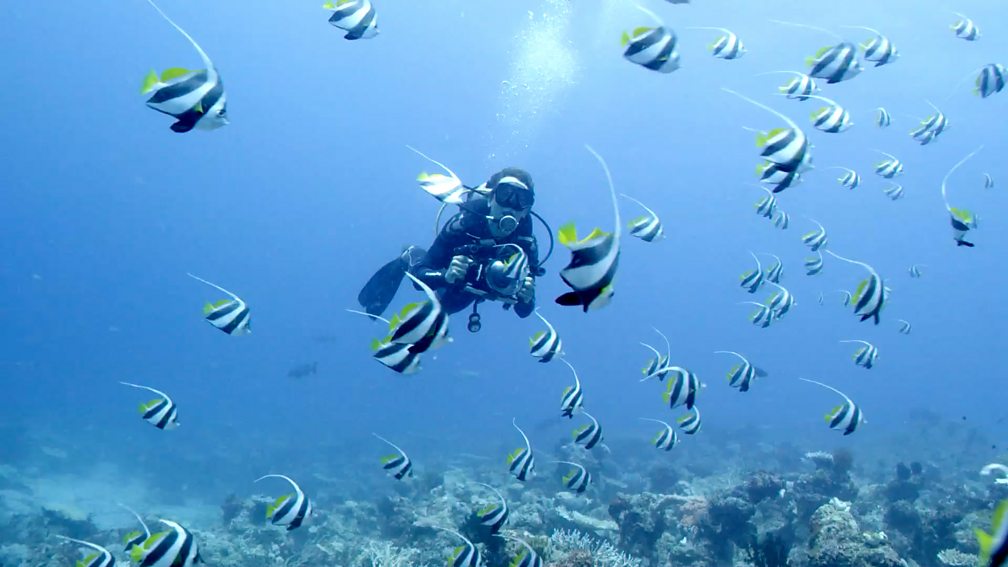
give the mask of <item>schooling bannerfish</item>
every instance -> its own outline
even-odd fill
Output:
[[[344,36],[345,39],[352,40],[374,38],[378,33],[376,11],[369,0],[337,0],[324,3],[323,8],[334,12],[328,20],[332,25],[347,32]]]
[[[173,117],[177,120],[170,127],[172,131],[179,133],[188,132],[195,128],[207,130],[215,129],[228,124],[225,91],[215,66],[207,54],[192,37],[161,10],[152,0],[148,0],[149,4],[171,25],[185,37],[197,51],[206,68],[196,71],[176,67],[165,70],[159,75],[153,69],[146,77],[141,88],[141,94],[151,94],[146,106]]]

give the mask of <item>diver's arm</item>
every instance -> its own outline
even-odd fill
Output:
[[[444,276],[451,262],[455,250],[464,240],[463,235],[454,227],[454,223],[449,223],[438,235],[417,267],[413,270],[413,274],[429,286],[436,289],[447,286]]]
[[[526,216],[525,222],[519,227],[518,244],[525,252],[528,259],[530,270],[529,279],[531,283],[531,288],[527,293],[528,297],[524,301],[520,301],[514,305],[514,311],[521,318],[526,318],[534,312],[536,303],[535,294],[536,277],[544,273],[539,264],[538,245],[537,241],[533,233],[533,228],[531,220]]]
[[[534,235],[532,222],[527,216],[519,227],[516,240],[518,244],[526,253],[533,276],[538,276],[544,273],[540,266],[538,243]]]

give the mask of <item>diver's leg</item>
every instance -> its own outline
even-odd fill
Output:
[[[423,255],[423,249],[415,246],[410,246],[400,256],[386,264],[375,273],[363,287],[358,296],[358,302],[367,313],[374,315],[381,315],[392,301],[406,273]]]

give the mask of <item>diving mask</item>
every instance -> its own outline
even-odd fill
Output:
[[[495,187],[493,193],[493,199],[502,206],[522,211],[530,209],[534,203],[534,194],[528,186],[517,178],[511,176],[507,176],[500,180]]]

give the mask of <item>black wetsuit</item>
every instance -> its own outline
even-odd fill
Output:
[[[448,284],[443,277],[455,255],[464,255],[473,259],[477,265],[497,259],[500,250],[497,246],[509,243],[517,244],[525,251],[533,278],[540,273],[537,243],[533,235],[533,223],[531,215],[526,216],[515,231],[504,237],[495,238],[490,232],[485,216],[489,214],[489,203],[485,197],[472,197],[462,207],[462,211],[445,226],[427,251],[423,259],[410,271],[437,292],[443,308],[450,313],[458,312],[470,305],[478,297],[464,290],[464,283]],[[517,315],[522,318],[529,316],[535,308],[534,294],[527,303],[515,303],[514,308]]]

